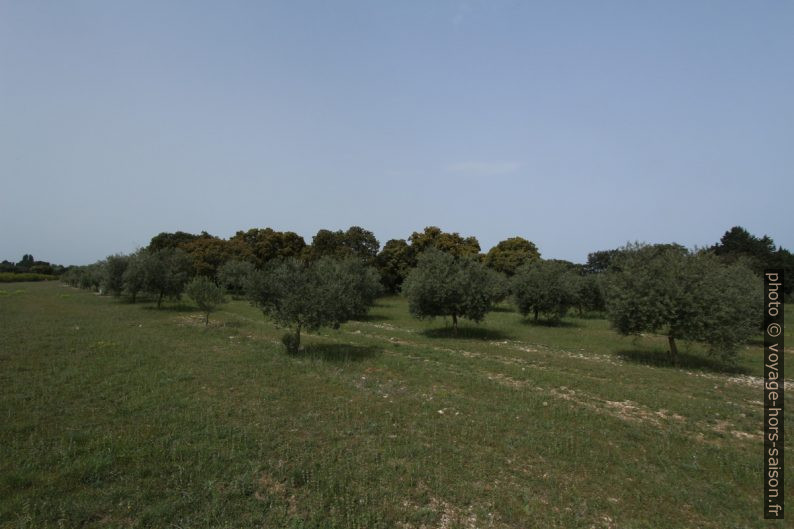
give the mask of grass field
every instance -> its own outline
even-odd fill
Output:
[[[285,355],[278,339],[283,334],[243,301],[229,303],[203,328],[201,315],[185,302],[155,310],[150,303],[132,304],[47,282],[3,285],[0,297],[0,528],[66,527],[515,528],[712,528],[785,527],[762,519],[762,346],[760,339],[744,351],[734,369],[708,359],[698,346],[682,344],[682,367],[666,366],[665,341],[659,337],[619,338],[602,319],[567,318],[559,328],[530,324],[506,307],[490,314],[483,325],[464,325],[460,338],[452,338],[443,320],[422,322],[411,319],[402,298],[383,298],[366,320],[305,337],[305,352],[294,356]],[[787,437],[792,439],[794,401],[787,396]],[[788,306],[787,338],[791,352],[794,307]],[[786,490],[794,490],[789,467]]]
[[[38,281],[53,281],[58,279],[58,276],[54,275],[34,273],[14,273],[0,272],[0,283],[12,283]]]

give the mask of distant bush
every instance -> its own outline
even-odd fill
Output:
[[[57,280],[58,276],[49,274],[31,273],[14,273],[2,272],[0,275],[0,283],[23,282],[44,281]]]

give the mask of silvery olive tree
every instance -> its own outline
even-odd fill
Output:
[[[515,303],[520,313],[525,316],[532,313],[535,321],[539,321],[539,317],[542,313],[550,322],[558,322],[577,301],[580,284],[580,279],[569,262],[545,260],[525,264],[518,268],[512,280],[512,290]]]
[[[412,315],[420,319],[447,316],[452,318],[453,333],[457,334],[459,318],[465,318],[479,323],[491,309],[496,298],[503,296],[503,291],[498,273],[486,268],[475,257],[457,256],[431,247],[419,255],[416,268],[410,272],[403,285],[402,291],[409,301],[409,309]]]
[[[761,280],[742,261],[726,265],[710,252],[690,252],[678,245],[652,245],[634,244],[626,247],[616,256],[614,270],[609,273],[607,284],[607,308],[609,317],[615,329],[623,335],[637,335],[646,331],[667,335],[671,363],[677,363],[678,348],[676,340],[692,340],[706,343],[711,353],[727,359],[734,359],[739,346],[758,332],[762,310]]]
[[[205,315],[205,326],[208,325],[209,316],[217,307],[227,302],[223,288],[207,277],[203,276],[197,276],[187,284],[185,291],[188,296],[197,304],[199,308]]]
[[[323,327],[338,328],[342,323],[364,315],[381,291],[380,278],[375,270],[366,266],[358,259],[338,259],[330,257],[322,257],[315,261],[306,262],[291,258],[271,263],[265,270],[253,273],[249,284],[248,295],[253,304],[259,307],[265,315],[279,325],[293,329],[293,333],[285,337],[284,343],[289,351],[295,352],[299,349],[302,330],[313,331]]]

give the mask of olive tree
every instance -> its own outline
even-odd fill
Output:
[[[187,282],[190,278],[190,273],[192,269],[192,262],[187,253],[180,249],[165,248],[149,254],[144,261],[144,289],[157,297],[157,305],[159,309],[164,297],[178,298],[182,293]]]
[[[131,298],[132,303],[135,303],[139,292],[143,291],[146,284],[146,265],[145,260],[149,258],[150,254],[144,250],[140,250],[129,256],[127,265],[122,276],[122,281],[124,290]]]
[[[302,330],[313,331],[323,327],[338,328],[342,323],[364,315],[381,291],[380,279],[376,271],[366,266],[358,259],[337,259],[329,257],[322,257],[315,261],[306,262],[291,258],[271,263],[266,270],[254,272],[249,283],[248,295],[252,303],[259,307],[263,313],[278,325],[291,328],[294,333],[284,339],[288,351],[295,352],[299,349]]]
[[[636,244],[625,247],[617,258],[616,270],[610,273],[607,284],[607,311],[613,326],[620,334],[638,335],[647,331],[667,335],[671,362],[676,364],[678,351],[676,340],[700,341],[707,344],[710,352],[729,360],[734,357],[739,346],[758,332],[762,308],[761,281],[748,266],[741,262],[725,265],[711,253],[703,252],[693,253],[674,245],[648,245]]]
[[[549,322],[557,322],[565,315],[570,307],[576,304],[579,289],[580,279],[570,263],[553,260],[545,260],[525,264],[518,268],[512,280],[512,290],[515,303],[520,313],[525,316],[533,312],[535,321],[538,321],[540,314],[544,315]]]
[[[83,289],[95,291],[101,291],[101,287],[103,280],[104,261],[100,261],[80,268],[81,270],[79,278],[79,287]]]
[[[595,274],[591,273],[580,276],[576,284],[577,292],[577,299],[576,304],[580,313],[592,311],[605,311],[605,290],[603,274]]]
[[[218,281],[226,290],[236,295],[242,295],[244,292],[250,277],[254,272],[255,268],[253,264],[247,261],[231,260],[222,265],[218,272]]]
[[[185,291],[188,296],[197,304],[199,308],[205,315],[205,326],[208,325],[209,317],[210,313],[220,305],[227,302],[225,297],[223,288],[205,276],[197,276],[187,284]]]
[[[116,254],[107,257],[104,263],[102,285],[104,290],[116,296],[120,296],[124,288],[124,282],[123,277],[130,260],[128,256]]]
[[[453,332],[457,334],[459,318],[465,318],[479,323],[491,309],[496,297],[503,295],[499,283],[500,279],[497,273],[484,267],[475,257],[458,256],[431,247],[419,255],[416,268],[410,272],[403,285],[402,291],[408,300],[410,313],[419,319],[449,316],[452,320]]]

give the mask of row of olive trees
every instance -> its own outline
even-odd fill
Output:
[[[80,267],[73,267],[62,276],[62,280],[69,285],[116,296],[128,295],[132,304],[137,301],[139,294],[146,293],[154,297],[159,309],[164,298],[179,299],[183,293],[187,294],[205,314],[205,326],[209,321],[209,315],[217,306],[226,302],[224,289],[209,278],[202,276],[192,276],[191,262],[184,252],[178,249],[165,249],[153,252],[142,250],[129,255],[116,254],[96,263]]]
[[[354,258],[321,257],[315,260],[302,260],[291,258],[270,260],[261,270],[246,261],[229,261],[219,268],[216,280],[204,275],[191,276],[191,261],[187,253],[178,248],[165,248],[158,250],[141,250],[130,255],[112,255],[102,261],[83,267],[76,267],[62,278],[71,285],[117,296],[126,294],[133,304],[142,292],[155,298],[158,309],[165,298],[178,299],[185,292],[205,314],[205,326],[209,321],[210,313],[218,306],[226,302],[226,293],[247,298],[275,323],[292,329],[283,342],[289,351],[298,351],[302,329],[312,331],[324,327],[336,327],[352,318],[363,316],[382,290],[379,275],[375,269]]]
[[[189,281],[193,278],[192,263],[188,255],[180,249],[167,248],[162,250],[154,251],[141,250],[129,255],[118,254],[109,256],[104,260],[87,266],[73,267],[61,277],[63,281],[74,286],[116,296],[127,294],[134,304],[141,293],[146,293],[155,297],[158,309],[166,298],[177,299],[182,295]]]
[[[441,316],[451,317],[453,331],[457,332],[459,317],[480,322],[494,305],[511,296],[522,315],[533,313],[536,321],[541,313],[551,321],[559,321],[571,307],[577,307],[580,312],[604,310],[604,288],[602,278],[592,275],[582,276],[574,265],[561,261],[532,260],[517,267],[511,277],[496,271],[473,256],[459,256],[430,247],[418,257],[416,268],[409,273],[402,287],[402,293],[409,299],[409,311],[418,318],[430,318]]]
[[[534,261],[520,265],[510,279],[484,266],[475,258],[429,249],[419,256],[417,266],[406,278],[402,290],[409,302],[410,313],[419,318],[452,317],[453,332],[457,333],[458,318],[466,318],[479,323],[496,303],[510,295],[519,312],[525,316],[532,314],[537,321],[541,314],[550,322],[558,322],[572,307],[605,310],[614,328],[623,335],[637,335],[647,332],[660,333],[668,337],[671,361],[677,362],[677,340],[699,341],[708,345],[710,352],[728,360],[734,357],[739,346],[757,334],[761,315],[761,281],[749,266],[740,260],[728,264],[709,251],[689,251],[679,245],[646,245],[634,244],[615,251],[609,267],[600,272],[582,275],[577,267],[563,261]]]

